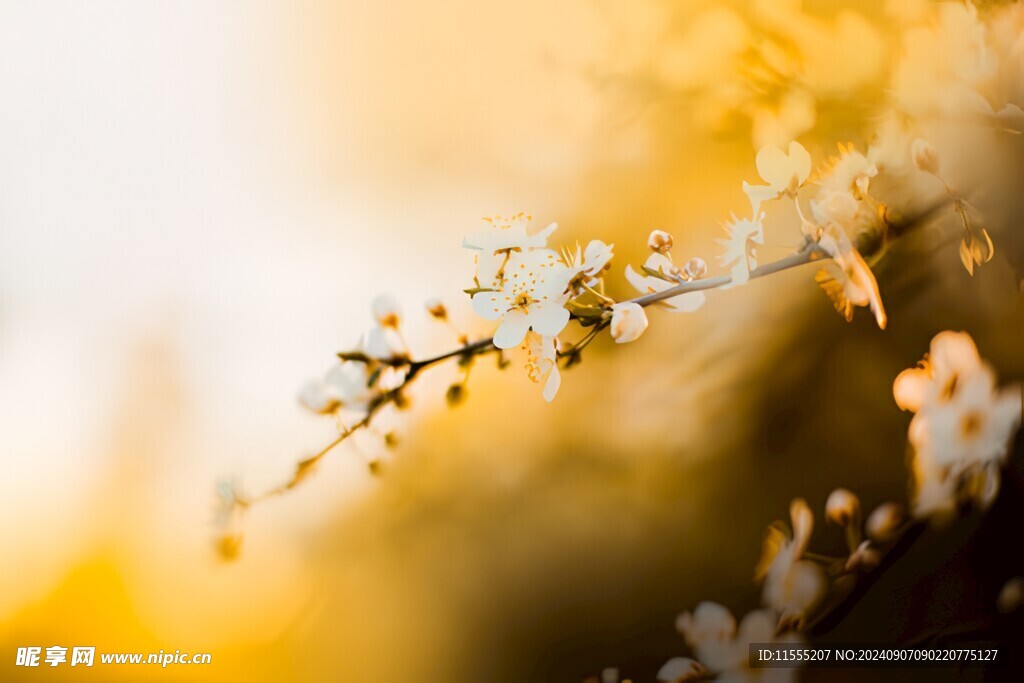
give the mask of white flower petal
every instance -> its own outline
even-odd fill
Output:
[[[494,345],[500,349],[508,349],[518,346],[523,340],[530,326],[530,319],[523,311],[516,309],[505,314],[494,336]]]
[[[480,316],[488,320],[495,320],[501,317],[508,308],[508,304],[504,299],[504,295],[499,292],[478,292],[472,296],[472,306],[475,313]]]
[[[533,330],[546,337],[553,337],[559,334],[566,326],[570,317],[570,313],[564,306],[561,300],[555,301],[545,301],[531,305],[529,311],[528,318]]]

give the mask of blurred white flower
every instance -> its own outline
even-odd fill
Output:
[[[777,617],[771,610],[758,610],[748,613],[740,623],[738,629],[734,617],[728,609],[715,603],[705,602],[699,605],[692,615],[688,613],[681,614],[677,621],[677,626],[700,663],[710,671],[720,676],[716,680],[731,681],[754,681],[761,680],[790,681],[796,676],[796,669],[750,669],[749,664],[749,643],[797,644],[802,640],[797,634],[789,632],[777,636]]]
[[[732,265],[731,274],[732,281],[730,285],[740,285],[746,283],[750,277],[750,271],[757,267],[756,254],[756,246],[764,244],[763,220],[765,216],[763,212],[754,219],[739,219],[732,214],[732,221],[723,223],[723,227],[727,234],[727,239],[716,239],[717,242],[725,247],[725,251],[719,258],[722,265],[727,266]]]
[[[933,175],[937,174],[939,161],[937,152],[932,144],[926,140],[918,138],[914,140],[911,146],[911,156],[916,167],[922,171]]]
[[[857,199],[867,196],[870,180],[878,175],[878,169],[870,159],[860,152],[854,149],[852,145],[839,145],[840,155],[830,159],[818,183],[823,190],[831,192],[840,192],[845,191],[854,192]]]
[[[559,390],[561,381],[560,371],[557,365],[557,356],[556,339],[551,336],[543,336],[534,332],[528,332],[523,342],[523,347],[526,354],[526,367],[528,376],[532,382],[544,385],[542,395],[546,401],[551,402]]]
[[[642,307],[635,303],[629,302],[617,303],[612,306],[612,314],[610,326],[610,333],[617,343],[627,343],[638,339],[648,327],[648,320]]]
[[[692,659],[683,657],[676,657],[671,659],[662,666],[656,674],[656,678],[659,683],[685,683],[703,680],[708,672],[700,663]]]
[[[822,189],[815,199],[810,200],[812,214],[817,222],[822,225],[827,225],[835,222],[841,226],[850,226],[859,209],[859,203],[850,190],[841,190],[835,191],[826,189]]]
[[[826,519],[842,528],[852,524],[859,527],[861,516],[861,507],[859,499],[855,494],[845,488],[839,488],[831,492],[826,502]]]
[[[359,347],[361,351],[371,358],[378,360],[389,361],[405,358],[408,354],[403,338],[394,327],[375,325],[368,330],[360,339]]]
[[[666,290],[684,281],[685,277],[666,255],[659,253],[652,253],[645,262],[645,268],[650,271],[661,273],[663,277],[651,275],[642,275],[633,270],[632,266],[626,265],[625,276],[632,286],[643,294],[649,294]],[[692,312],[697,310],[705,303],[705,296],[703,292],[697,291],[682,294],[660,302],[664,306],[674,312]]]
[[[865,530],[869,538],[878,543],[887,543],[894,539],[897,531],[904,522],[906,517],[904,506],[898,503],[888,502],[880,505],[869,515],[865,525]]]
[[[1021,389],[1016,385],[998,390],[994,370],[982,360],[972,339],[967,334],[946,331],[939,334],[932,340],[930,352],[916,367],[903,371],[894,382],[894,397],[901,408],[915,412],[909,428],[909,439],[914,449],[915,500],[914,511],[918,517],[936,516],[954,511],[960,501],[974,499],[984,508],[994,500],[999,488],[1000,469],[1008,454],[1010,440],[1019,428],[1021,420]]]
[[[565,306],[568,297],[566,291],[572,272],[559,258],[557,253],[548,249],[533,249],[529,251],[512,253],[505,265],[505,276],[499,290],[479,292],[472,296],[473,310],[484,319],[501,321],[494,336],[494,345],[500,349],[512,348],[520,344],[530,328],[544,336],[553,337],[563,330],[571,316]]]
[[[300,391],[299,399],[303,406],[313,412],[324,414],[332,413],[341,408],[357,411],[365,411],[376,393],[368,386],[370,377],[368,367],[365,363],[354,361],[343,361],[332,366],[322,379],[309,381]]]
[[[879,327],[884,329],[887,323],[887,317],[883,306],[875,277],[859,252],[855,249],[846,233],[837,224],[830,224],[823,229],[818,244],[832,259],[823,263],[823,270],[816,275],[816,280],[830,298],[836,308],[848,321],[852,320],[854,306],[869,306],[874,314]]]
[[[372,314],[374,318],[380,326],[397,329],[400,325],[401,319],[401,309],[397,301],[393,295],[389,294],[382,294],[375,298],[371,305]]]
[[[493,287],[497,286],[502,267],[511,252],[516,252],[528,249],[545,247],[549,236],[556,230],[558,224],[552,223],[542,230],[532,234],[527,233],[527,225],[533,218],[523,212],[509,217],[488,217],[483,220],[489,225],[484,231],[464,238],[463,247],[480,252],[477,257],[477,274],[479,287]]]
[[[756,579],[764,582],[762,597],[765,605],[780,613],[780,623],[799,625],[811,614],[827,590],[827,581],[823,568],[816,563],[801,559],[808,545],[813,527],[813,514],[804,499],[795,499],[791,505],[792,537],[783,523],[775,523],[767,529],[761,556],[755,572]]]
[[[761,148],[756,157],[756,166],[761,177],[768,185],[751,185],[746,182],[743,183],[743,190],[750,200],[753,213],[757,214],[763,202],[775,199],[785,193],[793,195],[806,181],[811,172],[811,156],[799,142],[790,142],[788,155],[775,145],[769,145]]]

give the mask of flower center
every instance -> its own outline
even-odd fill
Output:
[[[534,299],[527,292],[523,292],[516,297],[513,302],[513,307],[524,309],[524,310],[528,309],[530,304],[534,302]]]
[[[970,412],[962,417],[960,423],[960,432],[962,437],[967,438],[972,438],[978,436],[982,429],[984,422],[984,416],[979,412]]]

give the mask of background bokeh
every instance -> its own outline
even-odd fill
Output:
[[[382,477],[372,477],[360,452],[341,448],[297,491],[251,510],[239,561],[222,564],[213,549],[213,483],[231,477],[252,492],[274,486],[333,436],[333,423],[301,412],[295,392],[366,328],[372,296],[391,290],[405,306],[414,348],[422,356],[453,343],[419,313],[424,299],[444,295],[458,325],[480,332],[459,292],[472,279],[471,257],[458,246],[484,215],[529,211],[539,223],[560,222],[556,241],[603,239],[617,244],[612,290],[626,294],[621,267],[641,261],[650,229],[669,229],[682,251],[713,261],[719,222],[746,205],[739,181],[753,178],[756,146],[799,137],[820,161],[840,140],[864,143],[904,26],[924,3],[734,3],[577,0],[558,2],[258,2],[1,2],[0,18],[0,420],[0,679],[575,681],[613,665],[643,681],[683,646],[672,625],[676,612],[710,598],[742,610],[758,602],[751,576],[763,529],[800,494],[817,509],[836,485],[855,488],[868,505],[905,496],[905,416],[891,403],[891,378],[918,359],[939,329],[968,329],[1006,378],[1024,377],[1018,281],[1005,261],[993,262],[972,279],[959,268],[955,244],[890,258],[878,271],[893,325],[882,334],[862,315],[847,325],[801,271],[712,295],[708,309],[687,317],[655,313],[645,338],[622,349],[600,340],[549,407],[517,369],[479,368],[464,406],[448,411],[442,398],[450,367],[419,384]],[[12,667],[17,646],[94,645],[101,651],[210,651],[212,666],[63,668],[28,672]],[[804,56],[799,87],[758,88],[747,50],[766,36]],[[765,258],[783,256],[800,233],[785,219],[770,223]],[[993,202],[997,222],[1014,213],[1014,204]]]

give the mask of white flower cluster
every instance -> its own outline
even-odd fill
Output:
[[[790,526],[778,520],[768,527],[754,578],[762,584],[763,609],[746,615],[738,630],[733,615],[723,606],[709,602],[701,603],[693,613],[682,613],[676,624],[697,660],[680,657],[669,660],[658,674],[659,681],[674,682],[705,680],[708,671],[730,680],[756,680],[747,658],[747,645],[752,642],[799,642],[799,632],[849,595],[861,574],[875,570],[886,553],[912,524],[903,505],[894,502],[882,503],[864,521],[859,497],[847,489],[835,489],[825,503],[825,520],[843,530],[846,556],[830,557],[808,552],[815,515],[804,499],[795,499],[790,505]],[[967,333],[942,332],[932,340],[930,352],[916,367],[903,371],[894,382],[894,394],[899,407],[916,412],[909,429],[909,440],[914,452],[910,468],[914,483],[911,512],[914,519],[948,519],[964,502],[975,501],[983,508],[991,504],[999,490],[1000,473],[1008,455],[1008,444],[1021,426],[1022,398],[1020,385],[997,390],[994,370],[981,359],[973,341]],[[1000,597],[999,610],[1017,609],[1019,585],[1010,581]],[[793,669],[769,670],[780,676]]]
[[[961,503],[973,500],[984,508],[990,505],[998,493],[1001,469],[1006,460],[1010,441],[1020,426],[1022,414],[1022,393],[1019,385],[998,389],[994,369],[980,358],[976,345],[967,333],[942,332],[932,340],[929,352],[917,367],[903,371],[894,382],[894,397],[901,408],[915,413],[910,425],[909,439],[914,451],[912,465],[914,480],[913,514],[922,518],[947,516],[955,512]]]

